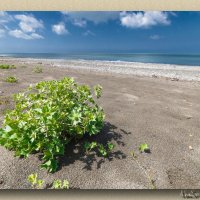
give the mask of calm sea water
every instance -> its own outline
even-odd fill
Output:
[[[70,53],[66,54],[44,53],[20,53],[16,54],[0,54],[0,57],[4,57],[25,58],[37,58],[42,59],[40,58],[51,59],[64,59],[68,60],[72,59],[87,60],[95,60],[114,61],[120,61],[133,62],[152,63],[173,64],[179,65],[183,65],[200,66],[200,54],[153,54],[131,53],[86,53],[72,54]]]

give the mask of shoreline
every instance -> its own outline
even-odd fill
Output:
[[[177,65],[167,64],[149,63],[131,62],[119,61],[115,61],[79,60],[73,60],[55,59],[33,58],[15,58],[9,57],[3,58],[1,56],[0,61],[1,63],[6,62],[6,63],[15,62],[22,64],[27,64],[36,65],[41,64],[53,67],[57,67],[73,69],[77,70],[86,70],[105,73],[131,75],[151,77],[161,77],[181,80],[192,81],[200,81],[200,66]]]

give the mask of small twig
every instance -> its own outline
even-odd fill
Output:
[[[155,182],[156,181],[152,180],[151,176],[149,175],[146,169],[142,166],[138,160],[136,154],[135,156],[134,152],[131,152],[131,154],[134,160],[142,171],[144,171],[145,174],[149,182],[149,184],[151,188],[152,189],[156,189]]]

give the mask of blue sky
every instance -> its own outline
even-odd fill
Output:
[[[100,52],[104,51],[119,52],[156,53],[200,53],[200,12],[162,12],[158,11],[150,12],[75,12],[45,12],[0,12],[0,53],[56,53],[79,52]]]

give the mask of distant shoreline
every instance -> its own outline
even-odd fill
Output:
[[[82,60],[70,60],[60,59],[28,58],[0,57],[0,63],[11,63],[13,64],[18,63],[23,65],[26,64],[38,65],[41,64],[53,67],[59,67],[64,68],[86,70],[99,72],[104,73],[112,73],[117,74],[132,75],[152,77],[176,78],[180,80],[195,81],[200,81],[200,66],[195,66],[175,65],[169,64],[147,63],[134,62],[116,61]]]
[[[73,60],[86,61],[94,61],[113,62],[117,62],[138,63],[165,64],[169,65],[186,66],[196,66],[200,67],[200,54],[184,54],[162,53],[98,53],[92,52],[94,53],[90,53],[84,52],[86,53],[12,53],[8,53],[2,54],[0,52],[0,60],[1,58],[20,59],[45,59],[60,61],[60,60],[67,61]]]
[[[196,68],[196,67],[200,68],[200,63],[199,65],[195,65],[179,64],[166,63],[148,62],[131,61],[115,60],[109,60],[87,59],[83,59],[79,58],[75,59],[61,58],[41,58],[23,57],[19,57],[5,56],[1,56],[0,54],[0,60],[3,59],[8,60],[6,59],[15,60],[19,60],[17,61],[25,60],[44,61],[46,62],[47,61],[62,62],[75,61],[92,62],[100,62],[117,63],[125,63],[142,64],[160,65],[165,65],[181,67],[192,67]]]

